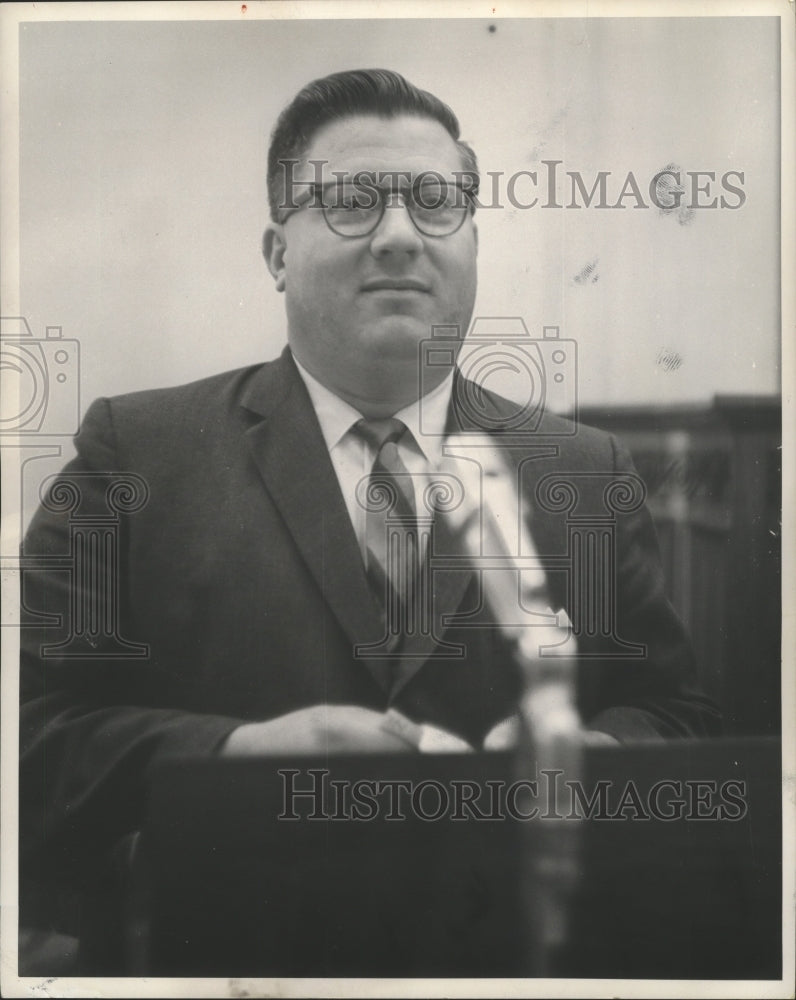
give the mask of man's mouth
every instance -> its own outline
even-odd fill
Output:
[[[418,279],[410,278],[380,278],[367,281],[362,287],[362,292],[377,292],[381,291],[396,292],[410,292],[429,293],[430,289],[428,285]]]

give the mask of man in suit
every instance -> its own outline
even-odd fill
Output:
[[[478,748],[494,725],[514,714],[521,683],[506,639],[497,628],[444,627],[445,614],[475,610],[481,599],[479,575],[454,567],[434,575],[432,613],[438,653],[456,646],[463,655],[414,657],[390,673],[381,660],[357,654],[356,647],[381,640],[384,622],[368,574],[367,516],[355,494],[382,448],[359,423],[399,419],[402,430],[394,448],[407,475],[421,483],[439,461],[444,433],[474,428],[462,400],[474,395],[454,367],[460,340],[452,338],[448,360],[417,378],[420,346],[438,328],[467,330],[476,291],[475,156],[460,139],[457,118],[438,99],[384,70],[335,74],[306,87],[278,119],[269,154],[270,221],[263,240],[266,264],[286,302],[288,347],[277,361],[178,387],[94,402],[76,439],[78,455],[59,480],[74,487],[67,498],[57,484],[30,527],[23,554],[43,562],[24,574],[23,607],[52,616],[49,625],[22,629],[21,844],[30,855],[84,863],[141,824],[148,767],[168,753],[251,754],[351,751],[410,751],[407,741],[384,721],[389,708]],[[586,743],[706,735],[716,731],[717,712],[698,691],[689,640],[665,596],[652,523],[642,504],[616,517],[616,633],[644,655],[624,660],[604,635],[583,636],[578,699]],[[583,508],[599,508],[607,480],[633,472],[628,455],[608,436],[545,413],[525,444],[513,445],[519,488],[539,553],[559,557],[567,548],[566,517],[539,502],[537,484],[549,474],[577,475]],[[119,516],[119,564],[109,578],[47,567],[75,553],[73,526],[107,514],[109,476],[127,474],[141,491],[139,509]],[[119,589],[113,626],[88,627],[75,609],[94,607],[102,580]],[[567,574],[549,573],[552,604],[575,615]],[[480,395],[495,434],[509,404],[489,394]],[[120,653],[119,635],[138,645]],[[441,529],[433,552],[445,551]]]

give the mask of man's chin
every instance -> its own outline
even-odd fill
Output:
[[[431,322],[408,316],[392,316],[368,325],[363,340],[367,347],[376,351],[383,358],[418,360],[420,355],[420,344],[431,337],[433,326]]]

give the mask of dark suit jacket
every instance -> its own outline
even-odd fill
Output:
[[[138,393],[93,403],[76,438],[78,456],[64,471],[82,490],[79,513],[85,524],[107,512],[105,488],[92,472],[135,472],[149,488],[144,508],[120,518],[119,613],[115,629],[127,640],[148,645],[148,657],[124,659],[102,653],[119,651],[104,632],[86,637],[83,656],[74,644],[41,657],[41,644],[55,644],[74,630],[67,569],[31,568],[23,576],[23,606],[62,617],[60,627],[22,629],[21,845],[33,853],[46,844],[88,856],[141,823],[146,768],[165,753],[212,753],[242,721],[269,718],[320,702],[351,703],[383,711],[390,702],[417,721],[435,723],[477,744],[494,724],[514,711],[519,678],[497,629],[448,630],[444,638],[465,644],[464,658],[416,661],[398,689],[387,692],[370,666],[353,655],[354,644],[379,640],[378,617],[353,531],[311,403],[289,353],[273,362],[170,389]],[[644,658],[623,660],[598,637],[583,637],[580,651],[593,654],[580,667],[580,707],[588,724],[624,740],[701,735],[716,731],[717,713],[697,689],[689,640],[665,596],[653,525],[644,507],[616,518],[616,573],[614,581],[618,633],[624,641],[646,645]],[[580,478],[579,510],[602,510],[606,474],[630,470],[630,459],[607,434],[580,426],[576,434],[558,418],[548,417],[537,431],[532,460],[520,465],[523,494],[540,554],[559,557],[567,552],[567,515],[541,509],[535,485],[549,473],[593,473]],[[24,556],[65,556],[70,548],[68,514],[42,508],[30,526]],[[477,579],[458,571],[440,574],[436,611],[474,608],[480,599]],[[573,583],[561,569],[549,575],[554,603],[571,608]],[[78,574],[76,585],[91,588],[91,582]]]

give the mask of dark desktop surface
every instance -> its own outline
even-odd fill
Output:
[[[578,778],[581,795],[573,797],[567,773],[541,775],[511,754],[372,756],[246,760],[174,759],[152,775],[148,823],[141,837],[137,899],[147,929],[135,972],[175,976],[406,976],[487,977],[550,975],[561,977],[763,979],[781,976],[781,758],[777,739],[747,739],[596,749],[586,752]],[[549,934],[545,895],[557,879],[568,888],[568,917],[558,940],[549,941],[540,966],[540,938]],[[532,803],[520,793],[506,799],[514,782],[537,780],[539,818],[521,819]]]

